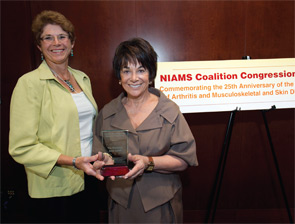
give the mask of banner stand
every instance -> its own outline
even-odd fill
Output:
[[[285,205],[287,210],[290,223],[294,223],[292,217],[290,209],[285,191],[285,190],[281,174],[280,173],[279,165],[277,159],[277,158],[272,141],[272,140],[269,129],[268,124],[265,113],[271,110],[277,109],[276,108],[275,104],[271,109],[267,110],[262,110],[262,113],[264,121],[265,126],[267,133],[268,138],[272,153],[274,161],[276,168],[277,173],[280,185],[284,199]]]
[[[236,113],[236,112],[241,110],[237,108],[231,112],[228,123],[225,137],[219,162],[216,176],[210,200],[205,223],[209,223],[209,219],[211,220],[210,223],[214,222],[215,215],[219,197],[221,187],[225,168],[231,136]],[[293,223],[293,220],[288,202],[286,195],[285,190],[278,163],[269,129],[265,113],[271,110],[277,109],[275,105],[270,109],[266,110],[261,110],[269,142],[271,148],[272,154],[276,168],[277,173],[280,184],[281,189],[284,199],[285,205],[287,210],[290,223]],[[213,206],[212,216],[211,214],[212,206]]]

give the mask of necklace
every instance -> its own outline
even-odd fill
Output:
[[[76,92],[76,91],[72,85],[69,80],[65,80],[60,77],[55,71],[51,69],[52,73],[58,78],[61,80],[69,87],[72,92]],[[71,72],[70,74],[72,75]]]

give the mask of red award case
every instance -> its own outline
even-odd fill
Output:
[[[129,172],[129,170],[128,166],[121,165],[123,166],[117,165],[109,165],[102,167],[101,171],[101,175],[106,177],[111,176],[122,176]]]

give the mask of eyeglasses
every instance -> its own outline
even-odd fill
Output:
[[[56,36],[57,38],[57,40],[61,42],[64,41],[66,41],[69,37],[68,35],[64,34],[59,34],[61,35],[54,36],[50,35],[46,35],[46,36],[40,38],[41,40],[48,43],[52,43],[55,39]]]

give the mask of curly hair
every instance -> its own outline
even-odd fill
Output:
[[[55,25],[59,25],[65,32],[67,32],[72,43],[74,42],[76,37],[73,24],[68,20],[65,16],[58,12],[49,10],[44,10],[35,17],[32,24],[32,31],[34,35],[36,43],[40,46],[40,40],[41,35],[43,32],[44,27],[49,24]]]

